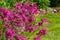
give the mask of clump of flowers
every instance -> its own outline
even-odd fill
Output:
[[[41,35],[47,35],[47,31],[48,33],[47,29],[44,29],[40,30],[38,34]]]
[[[28,39],[23,36],[19,34],[18,33],[15,37],[16,40],[26,40]]]
[[[36,40],[43,40],[37,36],[33,39]]]
[[[14,35],[15,34],[14,30],[8,29],[7,29],[5,33],[6,37],[9,39],[11,39]]]
[[[37,4],[33,3],[35,4],[30,4],[29,2],[21,3],[23,2],[19,2],[14,5],[15,10],[13,11],[11,11],[11,10],[0,7],[0,11],[1,9],[0,14],[0,15],[2,22],[3,27],[6,28],[5,33],[5,34],[8,39],[9,40],[11,40],[13,37],[17,40],[30,40],[28,39],[22,35],[18,33],[21,32],[19,33],[26,32],[31,32],[29,33],[36,31],[34,30],[38,28],[34,28],[38,26],[39,29],[40,26],[44,26],[44,24],[42,23],[47,22],[47,19],[43,19],[41,20],[42,22],[41,24],[39,21],[38,25],[33,24],[34,20],[34,15],[39,14],[40,13],[38,9],[37,8]],[[39,33],[40,35],[44,34],[45,35],[46,34],[46,30],[42,29],[44,30],[40,30]],[[42,40],[38,37],[34,37],[36,38],[33,40]]]

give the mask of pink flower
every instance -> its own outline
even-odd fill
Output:
[[[22,15],[23,19],[24,22],[28,22],[28,17],[27,17],[24,15]]]
[[[24,25],[23,21],[22,23],[17,23],[16,26],[18,27],[22,27]]]
[[[19,20],[23,20],[22,14],[21,16],[19,13],[14,16]]]
[[[2,14],[3,16],[1,17],[7,17],[9,20],[14,18],[14,14],[11,10],[5,9],[0,9],[2,10]]]
[[[33,22],[34,20],[34,15],[31,15],[29,19],[29,22]]]
[[[25,14],[29,11],[25,8],[22,9],[22,14]]]
[[[33,39],[36,40],[43,40],[37,36]]]
[[[25,2],[26,7],[27,6],[30,6],[30,3],[29,2]]]
[[[28,39],[19,34],[18,33],[15,37],[16,40],[26,40]]]
[[[14,5],[16,9],[18,9],[19,10],[22,6],[22,2],[19,2]]]
[[[15,30],[7,29],[5,32],[7,38],[10,39],[13,37],[15,32],[13,31]]]
[[[31,5],[33,6],[31,7],[37,7],[37,4],[35,3]]]
[[[43,29],[39,31],[38,34],[42,35],[46,35],[48,32],[48,30],[47,29]]]
[[[28,32],[34,32],[34,28],[30,27],[32,28],[25,28],[25,31]]]
[[[48,22],[46,18],[44,18],[40,20],[43,22]]]

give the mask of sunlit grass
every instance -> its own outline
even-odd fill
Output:
[[[50,24],[50,25],[46,27],[48,30],[48,35],[47,36],[43,36],[43,40],[60,40],[60,14],[56,13],[57,14],[48,14],[42,17],[45,17],[49,20]]]

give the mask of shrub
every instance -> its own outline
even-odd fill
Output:
[[[50,4],[51,7],[59,7],[60,5],[60,0],[49,0],[51,1]]]
[[[38,15],[39,13],[39,9],[38,11],[37,6],[34,2],[34,4],[30,4],[29,2],[21,3],[23,2],[19,2],[14,5],[15,10],[14,11],[0,7],[0,18],[2,21],[2,28],[1,29],[2,33],[0,35],[2,35],[2,39],[1,37],[0,40],[7,40],[5,39],[9,40],[13,40],[14,37],[16,40],[28,40],[32,38],[30,38],[30,36],[29,37],[29,39],[28,38],[28,37],[24,36],[23,32],[24,33],[26,33],[26,32],[30,34],[27,35],[29,35],[31,35],[30,32],[31,33],[35,34],[34,37],[35,35],[37,36],[39,37],[35,37],[34,40],[38,40],[36,39],[41,40],[43,40],[38,36],[41,35],[39,36],[46,35],[48,31],[44,28],[42,27],[42,29],[39,29],[41,26],[44,26],[44,23],[48,22],[47,19],[43,18],[44,19],[40,19],[38,20],[42,22],[38,22],[37,26],[36,24],[34,24],[35,19],[36,20],[34,15]],[[37,33],[36,31],[36,35],[35,33],[35,30],[37,29],[42,30]],[[2,31],[2,29],[3,29],[3,30]],[[4,38],[3,39],[3,37],[4,37]]]
[[[50,1],[48,0],[32,0],[37,3],[39,9],[40,8],[46,8],[50,5]]]

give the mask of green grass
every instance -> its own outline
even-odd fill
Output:
[[[48,14],[44,16],[43,17],[43,18],[47,18],[49,20],[50,24],[51,25],[47,26],[46,27],[48,30],[48,35],[47,36],[43,36],[43,40],[60,40],[60,14],[56,13],[57,14]]]

